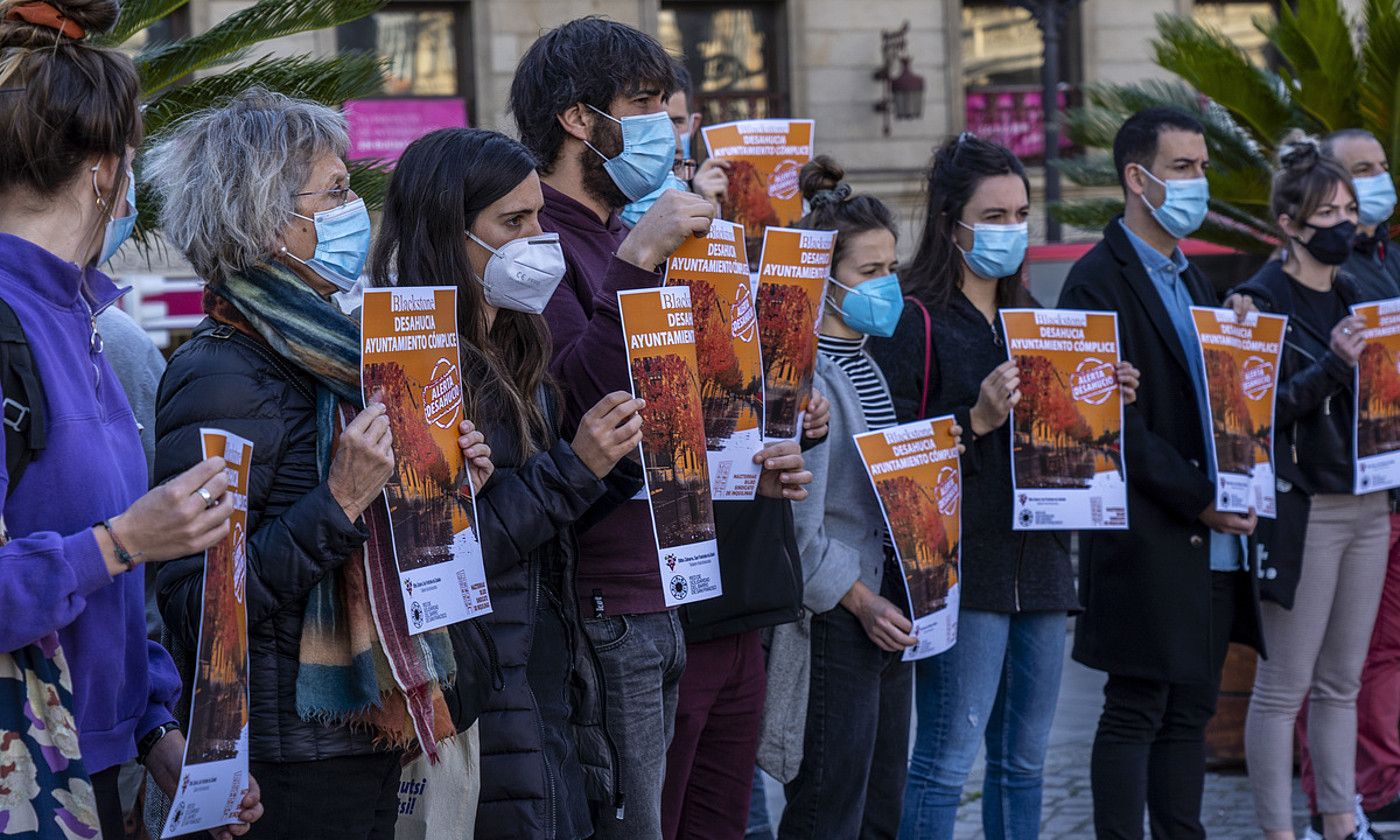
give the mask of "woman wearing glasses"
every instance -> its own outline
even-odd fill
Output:
[[[487,670],[459,662],[446,629],[411,637],[397,622],[373,622],[367,581],[395,573],[381,493],[394,468],[389,421],[377,401],[360,410],[359,325],[329,300],[333,293],[350,289],[361,274],[371,237],[365,204],[351,191],[343,158],[349,144],[342,116],[322,106],[255,89],[188,120],[153,152],[147,169],[164,195],[163,231],[206,281],[205,320],[172,359],[158,398],[156,479],[161,480],[199,460],[201,427],[225,428],[254,442],[248,502],[247,567],[251,771],[266,793],[267,818],[248,836],[393,838],[402,755],[412,747],[432,753],[437,742],[457,732],[447,705]],[[202,558],[194,555],[166,566],[158,577],[160,609],[179,649],[195,651],[201,611]],[[479,435],[463,430],[474,481],[490,473]],[[405,700],[426,690],[432,710]],[[417,673],[425,677],[407,686],[402,675]]]

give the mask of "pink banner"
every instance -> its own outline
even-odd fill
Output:
[[[399,98],[352,100],[344,103],[344,113],[349,126],[350,142],[348,157],[352,159],[381,159],[389,163],[395,162],[410,143],[424,135],[441,128],[460,128],[468,126],[465,102],[459,98]]]
[[[967,130],[986,140],[1003,145],[1023,160],[1043,158],[1045,149],[1044,136],[1045,124],[1042,92],[1038,89],[1007,88],[1003,89],[986,89],[966,93],[966,120]],[[1063,112],[1067,104],[1066,91],[1060,90],[1057,97],[1059,110]],[[1069,139],[1062,133],[1060,147],[1065,150],[1071,146]]]

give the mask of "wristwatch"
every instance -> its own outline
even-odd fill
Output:
[[[160,741],[170,732],[179,730],[179,725],[172,721],[161,725],[154,729],[138,742],[138,761],[144,765],[150,753]]]

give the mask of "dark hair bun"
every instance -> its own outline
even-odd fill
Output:
[[[1323,157],[1322,143],[1317,138],[1307,134],[1299,129],[1292,129],[1281,142],[1278,151],[1278,162],[1281,167],[1288,170],[1309,169],[1316,165]]]
[[[63,18],[80,27],[90,36],[100,35],[111,31],[115,26],[120,14],[119,0],[45,0]],[[33,0],[0,0],[0,47],[32,47],[53,43],[58,40],[69,40],[54,28],[30,23],[20,19],[6,19],[10,9]]]
[[[799,183],[802,195],[813,208],[828,203],[839,203],[849,197],[851,193],[850,187],[843,182],[845,171],[832,157],[825,155],[818,155],[802,167],[799,174]]]

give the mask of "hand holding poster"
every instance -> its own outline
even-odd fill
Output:
[[[904,661],[920,659],[946,651],[956,642],[958,609],[960,598],[961,494],[960,458],[957,439],[953,436],[954,417],[944,416],[853,436],[879,501],[902,570],[918,644],[903,651]]]
[[[395,473],[385,488],[392,541],[409,632],[414,635],[491,612],[477,523],[475,501],[458,441],[463,412],[456,321],[456,288],[409,287],[365,290],[362,303],[362,386],[367,403],[377,397],[386,407],[393,437]]]
[[[1273,519],[1276,515],[1276,494],[1273,446],[1275,397],[1286,317],[1251,311],[1241,323],[1233,310],[1191,307],[1207,383],[1207,400],[1213,431],[1210,447],[1216,474],[1216,508],[1222,512],[1248,513],[1252,508],[1258,516]]]
[[[757,288],[759,329],[765,393],[764,436],[766,441],[796,440],[800,437],[802,416],[810,400],[817,350],[817,338],[836,235],[835,231],[815,231],[779,228],[770,228],[764,233]]]
[[[812,159],[814,124],[812,120],[771,119],[741,121],[705,127],[702,131],[708,153],[711,157],[728,161],[728,188],[722,201],[721,216],[742,225],[751,250],[757,247],[767,228],[791,226],[803,216],[802,199],[798,176],[802,166]]]
[[[1400,297],[1383,301],[1352,306],[1352,314],[1362,319],[1365,344],[1356,367],[1356,384],[1354,390],[1356,427],[1353,436],[1355,471],[1353,492],[1359,494],[1400,487]]]
[[[666,606],[705,600],[722,595],[695,343],[690,288],[680,287],[618,291],[619,308],[628,352],[630,378],[633,395],[647,401],[642,413],[642,458]]]
[[[701,396],[712,497],[717,500],[752,500],[756,491],[762,467],[753,463],[753,456],[762,448],[763,378],[757,321],[741,226],[716,218],[706,238],[689,237],[668,261],[665,285],[689,287],[695,331]]]
[[[1119,348],[1116,313],[1037,309],[1002,309],[1001,318],[1009,356],[1019,370],[1021,398],[1010,414],[1014,508],[1013,530],[1049,530],[1124,529],[1128,527],[1126,474],[1122,445],[1122,398],[1118,380]]]
[[[228,536],[205,552],[203,599],[188,732],[179,780],[161,836],[168,837],[239,823],[242,801],[249,788],[248,726],[249,716],[248,642],[246,604],[246,553],[247,493],[253,446],[250,441],[220,430],[200,429],[203,458],[224,457],[229,486],[221,504],[232,504]]]

